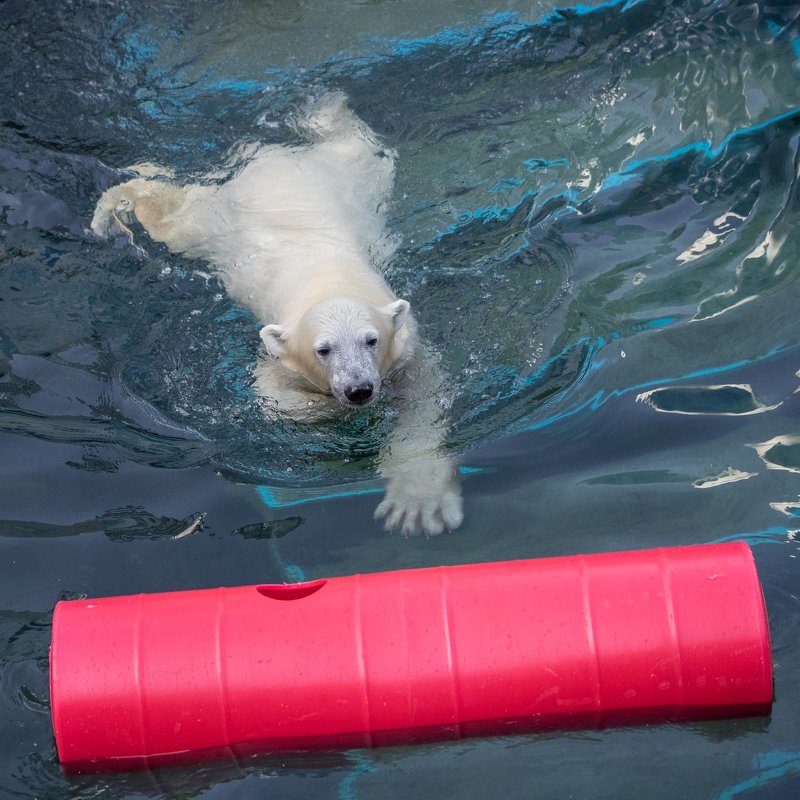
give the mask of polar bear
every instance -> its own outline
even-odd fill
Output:
[[[232,298],[252,311],[263,325],[260,333],[266,355],[257,365],[255,386],[270,412],[310,421],[346,409],[363,408],[377,401],[384,383],[390,383],[397,408],[395,429],[380,453],[379,469],[386,482],[386,495],[375,512],[389,530],[431,535],[460,526],[463,516],[456,464],[444,451],[447,401],[443,378],[426,346],[420,340],[408,301],[396,297],[380,273],[397,245],[386,229],[385,211],[394,178],[394,153],[381,146],[370,129],[349,110],[342,94],[331,94],[312,102],[296,123],[309,142],[301,146],[266,145],[238,148],[231,163],[244,164],[231,176],[215,173],[196,183],[178,185],[168,173],[146,164],[132,170],[140,176],[107,190],[98,202],[92,223],[94,233],[105,238],[117,228],[132,236],[126,224],[134,215],[152,239],[162,242],[173,252],[204,259],[216,270]]]

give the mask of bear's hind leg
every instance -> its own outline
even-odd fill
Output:
[[[136,178],[111,188],[104,193],[98,202],[91,225],[92,232],[106,239],[115,229],[127,233],[133,245],[132,234],[127,225],[134,216],[154,240],[163,242],[170,246],[172,237],[171,228],[166,222],[167,217],[179,211],[185,202],[185,194],[183,188],[162,180],[152,180],[145,178]]]

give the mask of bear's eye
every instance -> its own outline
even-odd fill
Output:
[[[330,354],[331,349],[329,345],[323,345],[316,348],[316,352],[320,357],[324,357]]]
[[[366,344],[370,347],[375,347],[378,342],[378,338],[374,335],[370,335],[366,340]]]

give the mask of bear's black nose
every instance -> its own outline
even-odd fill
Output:
[[[373,394],[373,384],[368,382],[355,386],[347,387],[345,390],[345,395],[350,402],[357,404],[363,404],[369,401]]]

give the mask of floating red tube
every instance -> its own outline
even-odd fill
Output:
[[[58,756],[66,768],[101,770],[141,768],[291,749],[359,747],[474,735],[675,719],[698,719],[767,714],[773,698],[768,624],[762,593],[749,546],[740,542],[620,553],[420,569],[321,580],[292,585],[267,585],[59,602],[54,613],[51,654],[51,702]]]

